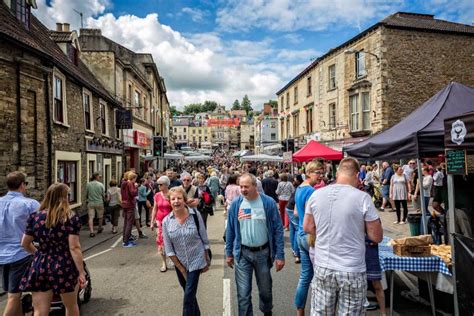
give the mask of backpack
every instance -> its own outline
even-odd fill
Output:
[[[202,242],[204,243],[204,242],[200,233],[200,225],[199,220],[197,214],[198,213],[192,213],[193,218],[198,231],[199,236]],[[207,250],[210,261],[211,263],[212,259],[212,253],[210,248],[208,249]]]

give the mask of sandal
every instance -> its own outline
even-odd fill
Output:
[[[95,233],[90,233],[90,237],[95,237]]]
[[[161,267],[160,270],[160,272],[166,272],[167,271],[167,267]]]
[[[100,228],[99,228],[97,232],[98,234],[102,233],[103,229],[103,227],[102,227]]]

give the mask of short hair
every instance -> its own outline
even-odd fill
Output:
[[[284,182],[288,181],[288,175],[285,173],[283,173],[279,175],[280,180]]]
[[[356,158],[348,157],[342,160],[338,168],[338,171],[343,173],[346,174],[354,175],[358,173],[360,169],[359,163]]]
[[[250,173],[245,173],[241,175],[240,178],[241,180],[243,177],[247,177],[251,179],[251,181],[252,185],[257,186],[257,180],[256,176]]]
[[[98,177],[102,175],[98,172],[94,172],[92,175],[92,180],[94,180],[98,178]]]
[[[125,178],[128,180],[132,180],[137,178],[137,175],[132,171],[130,171],[126,173]]]
[[[187,195],[186,192],[183,187],[179,186],[178,186],[171,188],[168,192],[167,197],[169,201],[171,198],[171,194],[174,193],[180,193],[182,196],[184,201],[188,200],[187,199]]]
[[[158,184],[162,183],[163,184],[167,185],[169,188],[170,183],[170,179],[166,176],[161,176],[157,181]]]
[[[235,174],[231,174],[228,179],[228,183],[229,185],[232,184],[236,184],[237,182],[238,176]]]
[[[111,187],[113,187],[117,186],[117,181],[115,179],[111,179],[109,183],[110,188]]]
[[[139,183],[141,184],[145,183],[146,180],[143,178],[141,179],[140,179]]]
[[[313,172],[319,169],[323,169],[323,166],[321,162],[313,160],[306,165],[305,169],[305,173],[306,175],[310,175]]]
[[[7,175],[6,183],[9,190],[18,190],[20,187],[22,183],[26,182],[26,176],[24,173],[17,171],[13,171]]]
[[[251,167],[248,171],[248,173],[253,175],[256,176],[257,174],[257,169],[255,167]]]

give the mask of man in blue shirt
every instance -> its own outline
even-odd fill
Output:
[[[380,209],[380,211],[384,211],[387,200],[390,204],[393,212],[394,208],[395,210],[394,202],[390,197],[389,193],[390,191],[391,178],[394,174],[394,172],[392,168],[389,163],[385,161],[382,165],[383,169],[382,175],[380,180],[381,182],[382,187],[381,191],[383,199],[382,205]]]
[[[277,272],[284,268],[284,236],[283,227],[276,203],[272,198],[258,192],[256,176],[246,173],[240,177],[239,183],[242,195],[233,200],[229,210],[228,219],[228,225],[226,231],[226,261],[228,266],[233,268],[235,259],[235,276],[239,308],[238,315],[242,316],[253,315],[253,309],[251,300],[252,284],[252,275],[255,270],[260,300],[260,310],[266,315],[271,315],[273,306],[272,297],[272,289],[271,266],[275,262]]]
[[[28,184],[23,173],[16,171],[7,175],[6,183],[9,191],[5,196],[0,198],[0,276],[4,291],[8,292],[8,297],[7,304],[5,308],[4,315],[21,315],[21,294],[18,290],[23,273],[29,268],[32,256],[21,247],[21,240],[26,227],[28,217],[34,212],[38,210],[40,205],[37,201],[24,196],[25,191]]]

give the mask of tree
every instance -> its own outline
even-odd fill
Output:
[[[172,116],[178,116],[183,114],[183,112],[178,110],[177,110],[176,106],[170,106],[170,112]]]
[[[247,115],[249,114],[249,112],[253,111],[253,108],[251,106],[251,102],[247,95],[245,95],[242,100],[241,105],[241,109],[245,110]]]
[[[192,103],[194,104],[189,104],[184,107],[184,114],[188,114],[186,115],[192,114],[196,114],[202,112],[202,104],[200,103]]]
[[[275,100],[270,100],[269,99],[268,104],[270,104],[272,108],[278,108],[278,102]]]
[[[231,109],[234,110],[241,110],[241,106],[239,100],[236,99],[233,104]]]
[[[201,112],[213,112],[217,107],[218,106],[217,102],[213,101],[205,101],[203,105],[202,103],[201,109]]]

